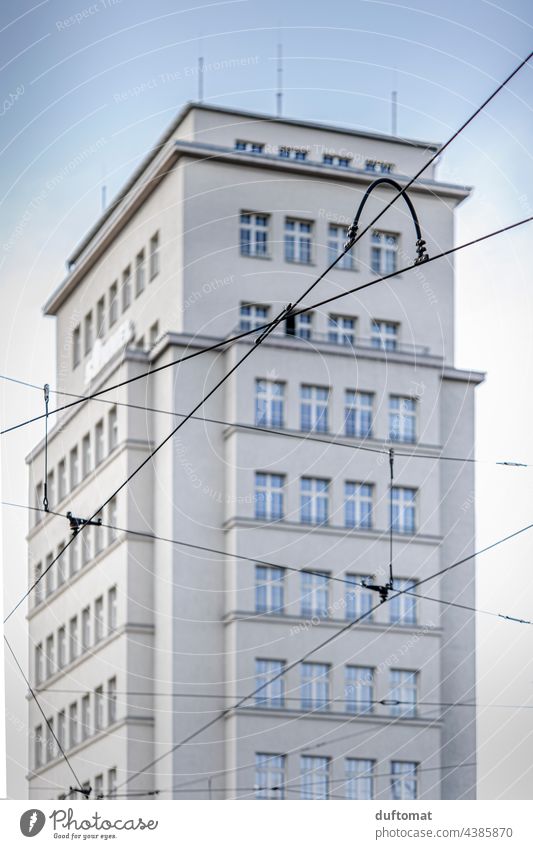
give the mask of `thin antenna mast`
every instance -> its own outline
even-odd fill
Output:
[[[198,102],[202,104],[204,97],[204,76],[203,78],[204,70],[204,60],[203,56],[199,56],[198,59]]]
[[[277,46],[277,83],[276,106],[277,117],[282,117],[283,85],[283,47],[280,39]]]

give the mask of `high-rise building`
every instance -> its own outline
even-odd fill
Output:
[[[28,613],[32,683],[78,775],[98,795],[158,793],[159,798],[472,798],[475,794],[475,709],[443,706],[475,697],[475,637],[473,613],[425,599],[425,595],[469,605],[474,601],[473,561],[417,589],[417,582],[474,550],[473,467],[468,463],[438,461],[440,453],[468,458],[474,451],[474,388],[484,377],[454,366],[454,269],[451,261],[434,262],[280,323],[259,347],[254,334],[202,353],[239,330],[259,328],[297,298],[341,251],[347,226],[370,183],[384,174],[404,185],[439,146],[400,138],[198,104],[187,105],[68,260],[68,274],[44,307],[57,321],[57,391],[84,395],[123,385],[86,403],[58,395],[67,405],[49,434],[47,488],[52,514],[37,513],[29,533],[29,581],[41,575],[72,535],[65,514],[87,519],[105,502],[102,525],[83,528],[32,594]],[[415,259],[415,231],[407,206],[401,197],[303,302],[307,306],[407,265]],[[438,181],[432,164],[410,190],[431,254],[453,245],[454,211],[469,189]],[[63,797],[74,782],[34,702],[29,702],[31,749],[28,781],[32,798]],[[315,653],[308,652],[380,601],[362,582],[383,584],[389,576],[389,517],[393,516],[394,587],[407,590]],[[109,497],[200,400],[254,345],[252,354],[114,498]],[[28,457],[32,505],[42,506],[45,446],[41,442]],[[367,223],[393,195],[385,185],[371,194],[361,224]],[[224,716],[184,747],[176,745],[221,711]],[[267,686],[235,710],[234,703],[266,681]],[[395,448],[394,481],[390,488],[388,452]]]

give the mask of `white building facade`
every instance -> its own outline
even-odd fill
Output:
[[[474,601],[473,562],[426,584],[416,596],[405,593],[309,657],[307,661],[282,671],[379,600],[374,592],[359,585],[369,577],[382,584],[388,579],[390,489],[387,450],[396,452],[392,511],[394,517],[394,569],[398,588],[416,591],[416,582],[474,551],[473,464],[437,461],[437,455],[474,456],[474,389],[483,376],[454,367],[454,265],[449,260],[430,263],[283,323],[101,512],[104,526],[84,528],[33,592],[28,612],[32,684],[80,779],[98,795],[163,798],[475,798],[475,708],[444,706],[475,699],[475,627],[472,613],[421,596],[472,605]],[[370,182],[385,174],[404,184],[432,156],[435,145],[191,103],[184,110],[72,256],[67,276],[45,306],[57,320],[57,380],[55,389],[82,396],[127,381],[152,369],[151,374],[63,412],[48,436],[48,514],[38,513],[29,533],[29,580],[33,583],[72,536],[64,514],[88,518],[254,344],[255,336],[199,354],[200,349],[263,324],[300,295],[341,250],[346,229]],[[413,223],[403,200],[398,201],[302,304],[307,306],[412,263],[416,255]],[[410,190],[431,255],[453,246],[454,209],[468,195],[468,188],[438,182],[432,165]],[[55,798],[67,794],[74,781],[34,703],[28,702],[31,731],[30,798]],[[45,463],[42,443],[28,456],[32,504],[42,506]],[[221,711],[220,721],[131,780],[133,776]],[[391,189],[378,188],[365,208],[363,227],[391,199]],[[230,706],[261,683],[284,673],[236,711]]]

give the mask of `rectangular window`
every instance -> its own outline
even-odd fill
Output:
[[[355,336],[356,320],[354,317],[335,315],[329,315],[328,320],[328,341],[334,344],[353,347],[355,343]]]
[[[416,402],[413,398],[391,395],[389,401],[389,438],[393,441],[408,443],[414,443],[416,440]]]
[[[78,449],[76,445],[70,452],[70,490],[74,489],[79,483],[79,470]]]
[[[50,470],[48,474],[46,479],[47,487],[47,492],[48,502],[51,510],[55,505],[55,478],[54,471]]]
[[[258,154],[263,152],[264,148],[264,144],[260,143],[242,140],[235,140],[235,151],[254,153]]]
[[[417,772],[418,764],[414,762],[400,761],[391,761],[391,798],[394,800],[417,800]]]
[[[34,679],[36,684],[40,684],[44,680],[43,671],[43,647],[42,643],[35,646],[34,661]]]
[[[308,524],[326,524],[328,521],[329,485],[329,481],[325,479],[313,478],[302,478],[300,484],[300,516],[301,522]]]
[[[66,459],[64,458],[59,461],[58,467],[58,494],[58,502],[61,502],[66,495],[67,490],[66,467]]]
[[[285,320],[286,335],[308,340],[312,339],[313,325],[312,313],[301,313],[294,316],[290,316]]]
[[[117,522],[117,501],[115,496],[109,502],[107,509],[108,513],[108,544],[110,545],[116,540],[117,536],[117,532],[116,528]]]
[[[285,385],[281,382],[262,379],[256,379],[255,384],[255,424],[266,427],[276,427],[280,428],[284,426],[284,403]]]
[[[248,331],[260,328],[268,322],[268,316],[269,308],[266,306],[254,304],[241,304],[240,309],[240,322],[239,327],[241,331]]]
[[[301,756],[300,764],[301,798],[305,800],[324,800],[329,798],[329,787],[330,759],[326,757],[308,756]]]
[[[71,542],[69,548],[69,573],[71,577],[75,575],[78,570],[79,566],[79,538],[75,537]]]
[[[417,582],[413,580],[395,578],[393,581],[393,591],[403,593],[400,595],[391,595],[389,602],[389,621],[391,624],[414,625],[417,621],[417,614],[416,597],[408,594],[411,591],[416,590]]]
[[[282,568],[257,565],[255,567],[255,609],[257,612],[274,613],[279,613],[283,612],[284,604],[284,586],[285,572]]]
[[[240,217],[240,225],[239,234],[240,252],[242,256],[261,257],[268,257],[269,251],[269,216],[263,213],[241,212]]]
[[[79,740],[78,715],[78,705],[76,701],[69,706],[69,743],[71,748],[77,745]]]
[[[346,227],[341,225],[329,223],[328,228],[328,265],[333,262],[344,252],[344,244],[347,240]],[[350,249],[336,264],[336,268],[342,268],[348,270],[353,270],[355,265],[354,262],[353,249]]]
[[[104,727],[104,700],[103,687],[99,686],[95,689],[94,696],[95,727],[95,731],[100,730]]]
[[[307,385],[300,386],[300,424],[301,430],[308,432],[312,431],[321,432],[328,432],[328,418],[329,388]]]
[[[255,478],[255,517],[260,519],[275,520],[282,519],[284,515],[284,485],[285,481],[284,476],[275,474],[261,473],[256,473]]]
[[[397,350],[398,344],[398,335],[399,327],[398,323],[374,319],[371,323],[371,347],[387,351],[393,351]]]
[[[346,772],[346,798],[356,800],[372,800],[374,797],[374,777],[375,761],[369,759],[351,758],[347,758],[345,762]]]
[[[285,221],[285,236],[284,240],[285,250],[285,261],[293,263],[311,264],[312,260],[312,222],[302,220],[287,218]]]
[[[255,659],[255,689],[265,685],[255,696],[255,703],[257,707],[278,708],[283,708],[285,700],[285,686],[283,674],[285,662],[280,660],[262,659]],[[273,682],[271,679],[277,676]]]
[[[42,725],[35,726],[34,747],[34,760],[35,768],[41,767],[43,762],[43,755],[42,751],[43,735]]]
[[[34,602],[35,606],[41,603],[43,596],[43,583],[41,579],[42,573],[42,567],[41,563],[37,563],[34,568],[34,581],[35,585],[34,594]]]
[[[57,560],[56,564],[57,576],[57,589],[65,583],[67,576],[67,558],[65,554],[63,554],[66,545],[63,541],[58,547],[56,556]]]
[[[137,298],[145,290],[145,258],[144,249],[136,255],[135,270],[135,294]]]
[[[116,677],[113,677],[108,680],[107,700],[107,718],[108,726],[116,722],[117,714],[116,710],[117,690],[117,684]]]
[[[95,465],[98,466],[103,460],[105,455],[104,432],[104,423],[103,419],[96,424],[95,431]]]
[[[390,669],[390,687],[388,699],[393,703],[390,706],[390,716],[415,717],[417,712],[418,675],[417,671],[400,669]]]
[[[88,355],[92,349],[93,343],[94,332],[93,327],[93,314],[91,310],[85,317],[84,322],[84,349],[85,355]]]
[[[103,774],[95,775],[94,785],[94,789],[95,799],[102,799],[103,797],[104,783],[104,779]]]
[[[108,440],[109,452],[115,449],[118,444],[118,421],[117,408],[113,405],[108,414]]]
[[[49,635],[46,640],[46,677],[49,678],[54,674],[55,670],[54,640],[54,635]]]
[[[156,344],[159,338],[159,324],[157,321],[150,327],[149,334],[149,342],[150,348],[153,348]]]
[[[417,492],[415,488],[397,487],[392,487],[392,526],[394,531],[398,533],[414,533],[416,529],[416,498]]]
[[[81,328],[79,324],[73,329],[72,344],[72,368],[75,369],[79,364],[81,360]]]
[[[160,256],[159,233],[157,232],[150,238],[150,258],[149,262],[150,280],[153,280],[158,274],[160,270]]]
[[[90,640],[90,621],[91,615],[90,606],[86,606],[82,611],[81,616],[81,646],[82,652],[86,652],[89,648],[91,643]]]
[[[54,557],[53,553],[49,553],[46,558],[45,565],[46,593],[47,597],[52,594],[54,590],[54,580],[55,572],[53,564],[54,562]]]
[[[96,312],[96,332],[97,338],[102,338],[105,334],[105,296],[103,296],[97,301]]]
[[[91,734],[90,700],[90,694],[86,694],[82,697],[81,704],[81,734],[83,740],[87,739]]]
[[[122,312],[125,312],[129,307],[131,303],[132,295],[131,266],[129,266],[123,271],[122,278]]]
[[[371,268],[372,272],[383,275],[395,272],[397,269],[397,258],[399,238],[397,234],[377,230],[373,230],[371,236]]]
[[[330,706],[329,685],[329,675],[330,669],[329,665],[320,663],[306,663],[301,663],[301,706],[302,710],[310,711],[315,710],[328,710]]]
[[[372,527],[373,491],[373,485],[360,482],[345,482],[345,527],[368,529]]]
[[[116,281],[110,286],[109,293],[109,326],[110,328],[117,322],[119,313],[118,292],[118,281]]]
[[[108,621],[108,632],[111,633],[116,629],[117,625],[117,587],[113,586],[108,591],[107,607]]]
[[[71,662],[75,660],[78,655],[79,648],[78,627],[78,619],[76,615],[75,617],[71,618],[69,624],[69,661]]]
[[[94,607],[94,637],[95,643],[99,642],[104,637],[104,601],[102,595],[95,600]]]
[[[329,613],[329,575],[317,572],[303,571],[301,574],[301,611],[302,615],[310,617],[314,616],[323,617],[327,617]]]
[[[35,525],[37,525],[42,518],[44,518],[40,512],[43,507],[43,498],[44,492],[43,483],[39,482],[35,488],[35,505],[34,505],[37,509],[35,513]]]
[[[347,586],[345,592],[345,602],[346,618],[352,620],[365,615],[368,621],[372,621],[372,614],[369,613],[374,604],[374,598],[371,590],[367,589],[362,585],[363,581],[371,583],[373,580],[371,576],[365,575],[347,574],[346,579],[349,583],[353,582],[353,587]]]
[[[66,664],[67,660],[66,647],[66,630],[64,625],[58,629],[57,636],[57,659],[59,668],[63,668]]]
[[[116,767],[108,770],[107,776],[108,784],[108,794],[110,798],[114,798],[116,792],[117,780],[117,772]]]
[[[94,528],[94,551],[95,557],[100,553],[101,553],[104,547],[104,528],[100,525],[96,525]]]
[[[59,743],[64,750],[67,747],[66,734],[66,717],[65,710],[60,710],[57,716],[57,735]]]
[[[373,712],[374,692],[374,671],[372,667],[352,666],[347,666],[345,672],[345,692],[346,708],[347,712],[357,714],[364,714]]]
[[[256,753],[255,758],[255,799],[278,799],[280,800],[285,798],[285,784],[286,756],[282,754],[272,754]]]
[[[90,562],[92,554],[91,547],[91,541],[93,528],[89,526],[84,528],[81,534],[78,538],[80,540],[81,562],[81,566],[84,567]]]
[[[83,438],[82,443],[82,473],[84,478],[90,474],[92,466],[91,441],[91,437],[88,432]]]
[[[45,756],[46,762],[53,760],[56,755],[55,747],[56,747],[53,728],[54,724],[53,717],[48,717],[46,725],[46,733]]]

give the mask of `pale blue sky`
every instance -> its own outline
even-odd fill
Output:
[[[452,2],[352,2],[262,3],[255,0],[216,3],[122,0],[32,3],[11,0],[2,4],[0,27],[3,102],[0,119],[0,162],[2,166],[0,260],[2,294],[0,371],[39,384],[54,383],[53,321],[42,317],[41,305],[63,275],[65,258],[99,213],[101,180],[105,179],[111,197],[185,101],[197,98],[196,62],[200,50],[211,69],[204,74],[206,101],[272,113],[275,107],[275,51],[280,32],[284,44],[285,115],[387,132],[390,128],[390,91],[398,89],[400,134],[442,142],[529,51],[533,42],[533,9],[527,0]],[[530,263],[531,229],[524,229],[457,256],[457,365],[488,371],[488,381],[478,392],[478,457],[532,461],[531,434],[532,293]],[[473,195],[458,212],[457,241],[462,241],[533,213],[533,176],[531,159],[533,70],[528,66],[444,155],[438,176],[476,187]],[[484,711],[479,722],[481,796],[531,797],[533,753],[528,712]],[[533,642],[528,628],[479,619],[479,700],[523,704],[533,700]],[[478,466],[478,546],[485,544],[532,520],[531,495],[533,472]],[[478,601],[480,606],[531,617],[531,539],[522,539],[478,560]],[[7,607],[19,596],[26,583],[25,513],[6,508],[4,530]],[[3,444],[3,498],[26,503],[25,454],[41,434],[37,426],[7,437]],[[33,414],[42,402],[37,394],[10,384],[2,386],[2,421],[10,423]],[[21,794],[25,760],[23,733],[10,733],[12,796]],[[10,711],[25,718],[24,687],[9,672]],[[22,654],[26,650],[23,614],[9,623],[9,635]],[[76,156],[96,148],[66,179],[61,172]],[[67,25],[65,20],[78,13],[82,18]]]

